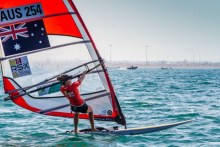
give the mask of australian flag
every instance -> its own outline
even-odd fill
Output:
[[[44,20],[38,20],[36,21],[29,22],[18,24],[14,24],[6,27],[0,28],[0,35],[4,51],[6,57],[7,56],[25,52],[31,51],[48,47],[50,47],[50,45],[46,31],[43,21]]]

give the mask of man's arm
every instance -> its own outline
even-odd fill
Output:
[[[88,71],[84,71],[80,77],[79,78],[78,80],[81,84],[84,79],[87,72]]]

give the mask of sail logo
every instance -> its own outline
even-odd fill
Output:
[[[9,61],[12,73],[13,78],[16,78],[24,76],[31,75],[31,71],[27,56],[25,56],[23,57],[10,60]]]
[[[30,36],[27,33],[28,31],[26,27],[24,27],[25,23],[22,24],[18,25],[19,26],[12,25],[7,28],[0,28],[0,37],[2,38],[2,42],[6,42],[8,39],[12,38],[13,40],[17,40],[18,38],[18,36],[24,37],[26,38]]]
[[[43,86],[41,86],[36,89],[41,89],[38,91],[38,95],[41,96],[42,96],[55,93],[60,92],[60,89],[61,85],[59,84],[55,84],[57,85],[47,85],[45,89]]]
[[[7,23],[11,23],[25,20],[30,19],[42,17],[44,16],[41,4],[39,3],[35,4],[29,5],[18,7],[12,8],[0,10],[0,25],[6,24]]]
[[[35,20],[37,21],[26,22],[28,23],[15,24],[1,28],[0,29],[0,35],[4,51],[6,57],[7,56],[25,52],[31,51],[48,47],[50,47],[50,45],[45,26],[43,20]]]

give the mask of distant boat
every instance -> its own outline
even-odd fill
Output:
[[[136,69],[139,67],[135,66],[131,65],[133,66],[127,67],[127,69],[133,69],[131,70]]]
[[[173,69],[170,67],[161,67],[161,69],[163,69],[167,70],[168,69]]]
[[[169,69],[166,67],[161,67],[161,69]]]

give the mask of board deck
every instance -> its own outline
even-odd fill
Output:
[[[117,135],[135,135],[148,133],[153,132],[159,131],[170,128],[187,123],[191,122],[191,120],[186,120],[188,121],[185,121],[174,123],[160,125],[154,126],[150,126],[137,128],[123,129],[119,129],[116,125],[116,127],[107,128],[99,127],[96,128],[100,131],[95,132],[91,132],[91,129],[84,129],[79,131],[80,135],[81,133],[84,134],[104,134],[108,135],[112,134]],[[66,132],[73,133],[75,132],[68,131]]]

